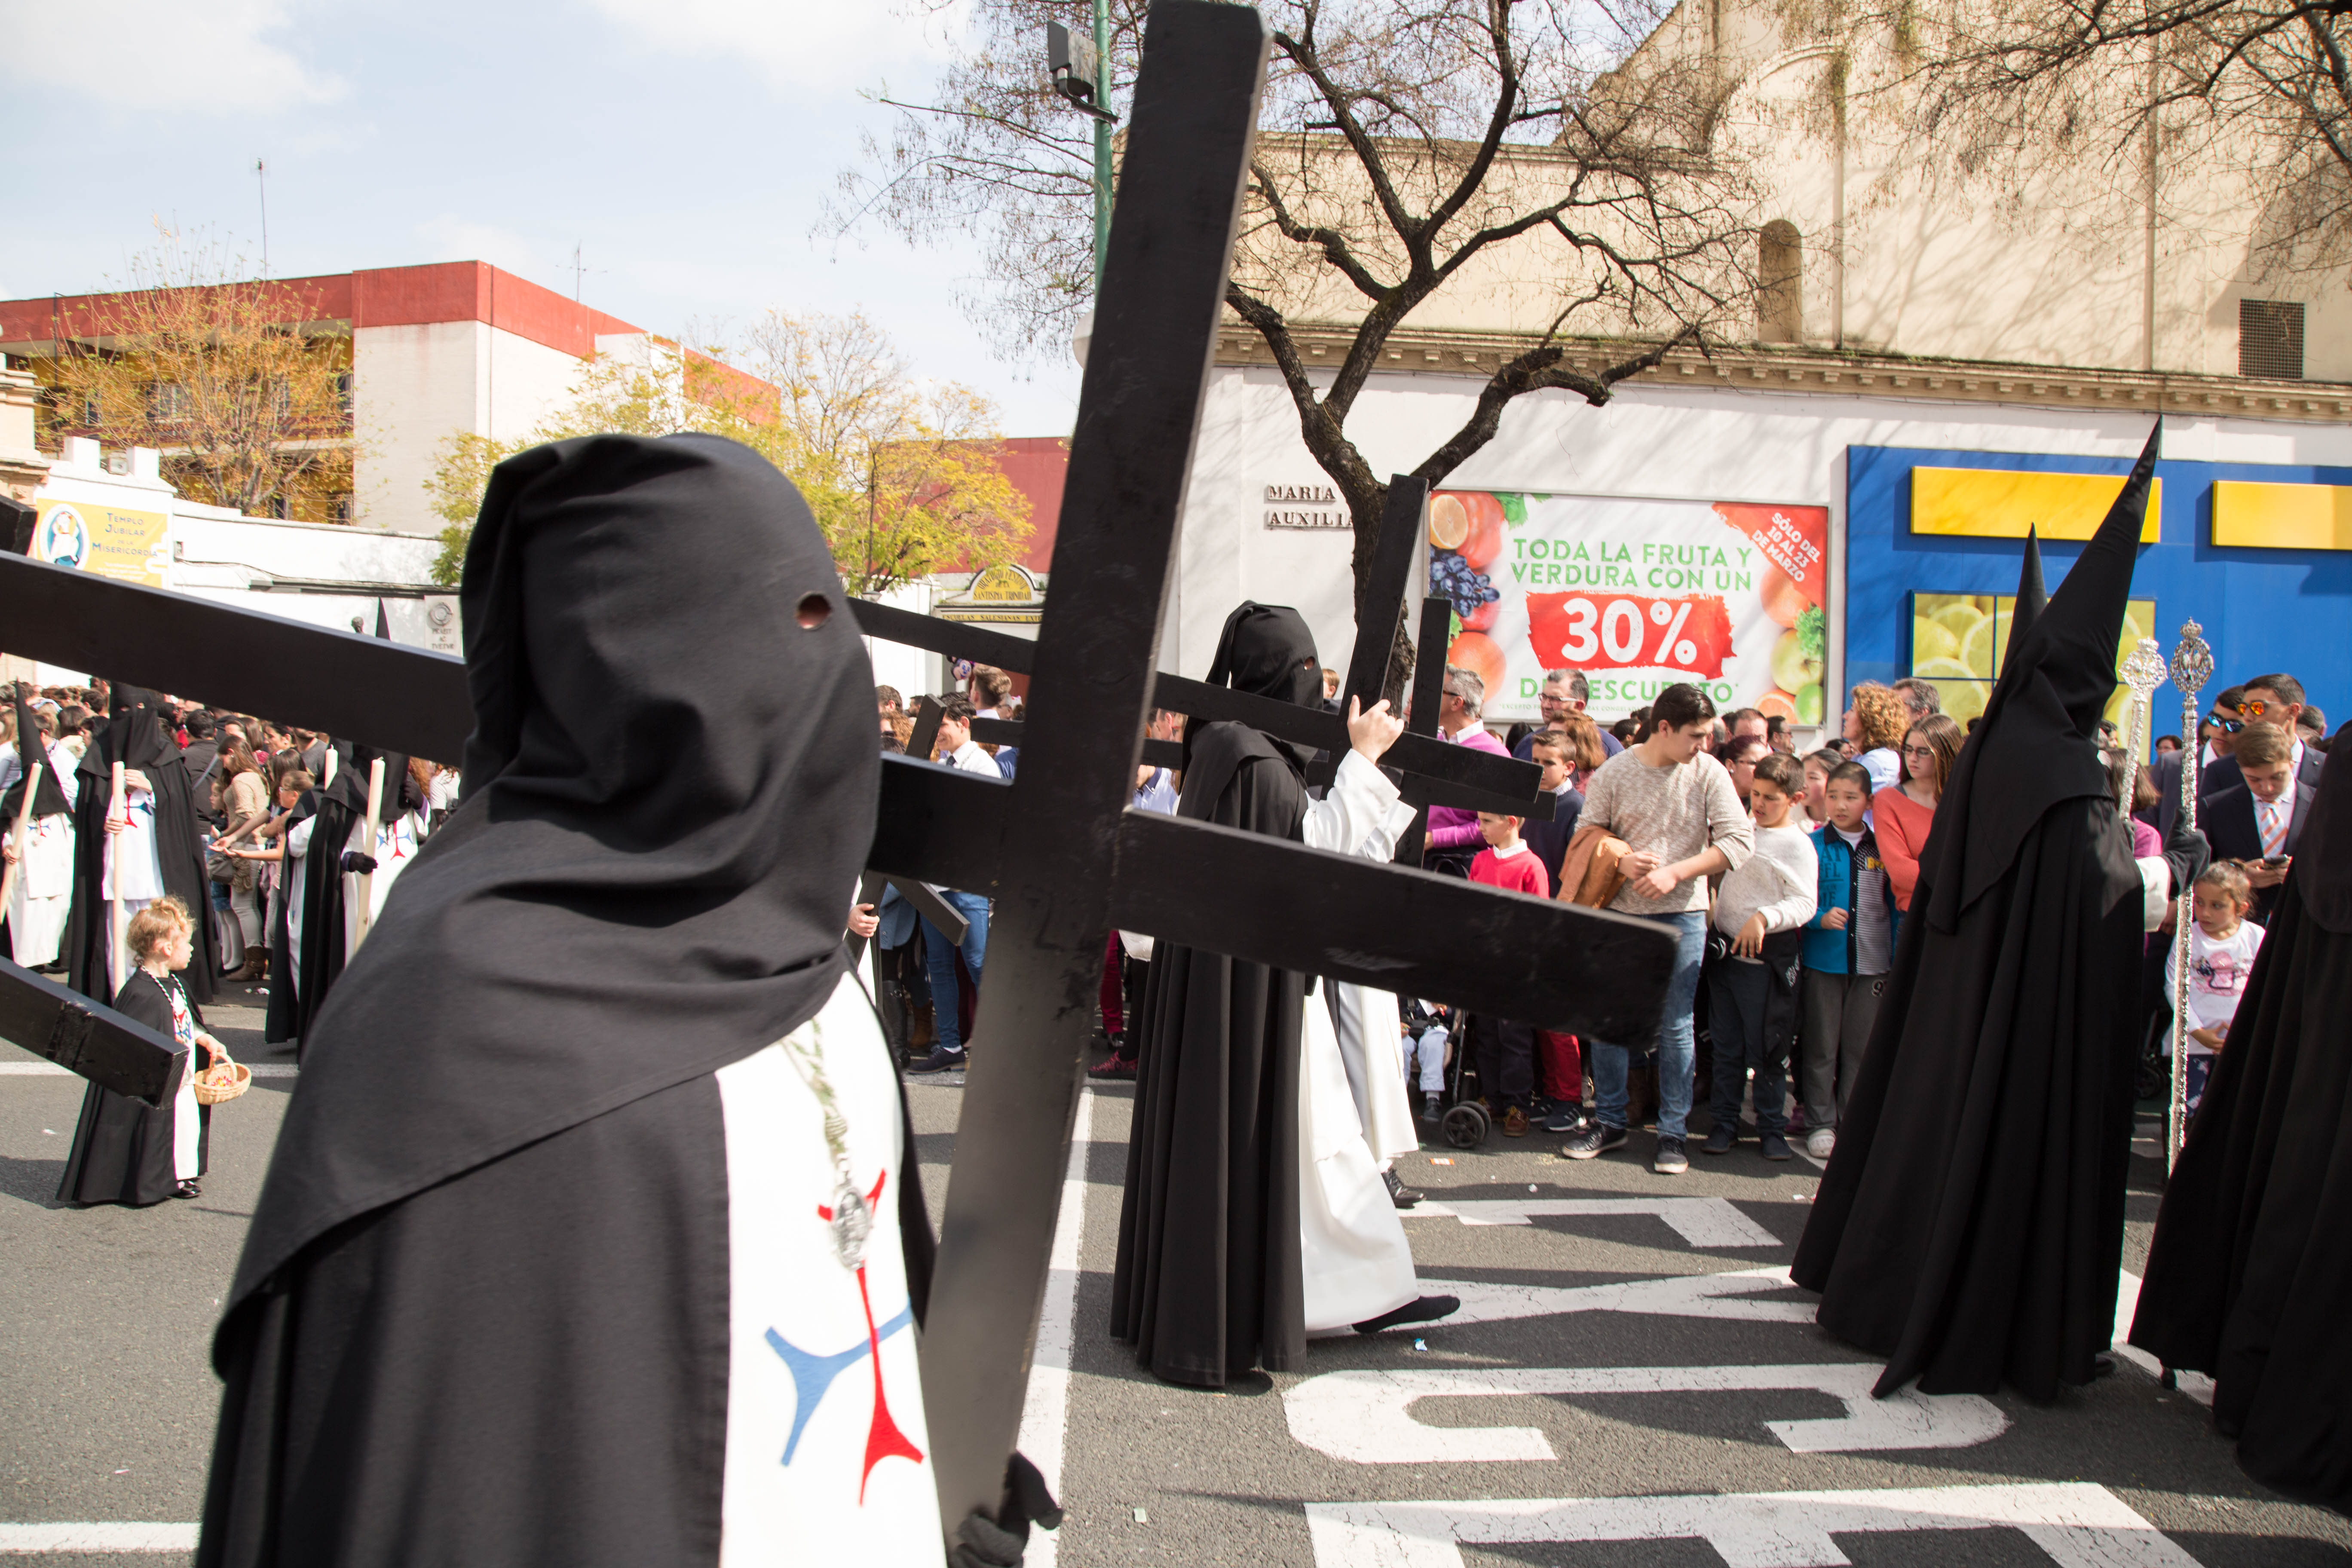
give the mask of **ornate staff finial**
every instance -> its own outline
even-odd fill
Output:
[[[2202,747],[2198,735],[2199,705],[2196,695],[2214,672],[2214,658],[2194,619],[2183,623],[2180,639],[2169,662],[2169,677],[2183,697],[2181,795],[2179,809],[2182,820],[2190,829],[2196,826]],[[2169,1172],[2185,1140],[2187,1127],[2186,1073],[2188,963],[2179,964],[2174,987],[2174,1020],[2171,1042],[2172,1082],[2168,1131],[2167,1165]],[[2184,940],[2194,918],[2191,889],[2177,889],[2176,940]]]
[[[2147,743],[2151,725],[2150,700],[2153,690],[2166,679],[2167,667],[2158,644],[2151,637],[2143,637],[2124,662],[2121,672],[2131,697],[2125,716],[2122,742],[2123,750],[2133,764],[2118,787],[2118,811],[2129,816],[2138,761]]]

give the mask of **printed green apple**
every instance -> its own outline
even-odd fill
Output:
[[[1808,685],[1816,685],[1823,676],[1824,665],[1822,658],[1807,651],[1804,637],[1794,628],[1783,632],[1777,641],[1770,658],[1770,668],[1775,684],[1794,694]]]

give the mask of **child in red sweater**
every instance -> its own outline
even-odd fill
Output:
[[[1469,1023],[1469,1040],[1486,1107],[1507,1137],[1523,1137],[1528,1132],[1528,1098],[1534,1085],[1534,1027],[1526,1023],[1474,1015]],[[1545,900],[1550,897],[1549,879],[1542,861],[1519,836],[1522,817],[1482,812],[1477,815],[1481,836],[1488,846],[1475,858],[1469,868],[1470,880]]]

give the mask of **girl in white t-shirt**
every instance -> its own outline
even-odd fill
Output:
[[[2183,939],[2189,950],[2186,1071],[2188,1110],[2192,1114],[2200,1105],[2216,1056],[2222,1049],[2263,937],[2263,927],[2244,919],[2253,896],[2245,872],[2232,863],[2216,862],[2199,877],[2192,889],[2194,923],[2182,940],[2177,939],[2168,963],[2168,995],[2178,995]]]

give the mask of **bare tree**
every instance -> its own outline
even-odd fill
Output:
[[[354,447],[349,389],[349,339],[304,333],[295,325],[311,312],[289,287],[259,280],[242,259],[206,241],[182,243],[168,234],[159,247],[132,257],[124,289],[100,297],[45,365],[45,436],[89,435],[110,444],[157,447],[164,477],[194,499],[257,515],[270,512],[313,521],[349,521],[331,502],[349,494]]]
[[[1893,69],[1876,75],[1870,91],[1891,105],[1901,130],[1951,150],[1958,168],[2013,185],[2019,170],[2044,167],[2054,158],[2085,160],[2153,190],[2159,164],[2235,177],[2261,209],[2251,240],[2260,265],[2277,271],[2338,268],[2352,258],[2352,5],[2332,0],[1882,0],[1825,18],[1815,0],[1786,0],[1784,11],[1805,26],[1832,26],[1851,38],[1874,30],[1889,39]]]
[[[1281,0],[1264,7],[1275,24],[1275,58],[1227,306],[1262,338],[1291,392],[1305,444],[1350,509],[1360,595],[1388,488],[1347,433],[1348,422],[1395,333],[1433,305],[1479,290],[1508,296],[1513,321],[1543,323],[1486,377],[1472,414],[1411,471],[1437,483],[1493,440],[1511,401],[1551,388],[1605,404],[1614,385],[1706,335],[1753,291],[1753,242],[1746,182],[1723,160],[1714,133],[1726,89],[1707,60],[1641,50],[1664,16],[1663,0]],[[928,103],[903,102],[896,138],[845,180],[844,222],[875,213],[911,235],[967,234],[982,238],[992,290],[977,301],[1011,338],[1054,341],[1086,300],[1090,159],[1086,122],[1051,93],[1034,61],[1045,19],[1074,20],[1076,7],[1021,0],[982,0],[974,21],[978,40]],[[1114,5],[1110,102],[1124,107],[1140,40],[1141,5]],[[1328,372],[1301,344],[1306,333],[1346,335],[1346,350]],[[1579,342],[1600,345],[1600,369],[1578,370],[1570,351]],[[1390,685],[1400,687],[1410,658],[1399,627]]]

